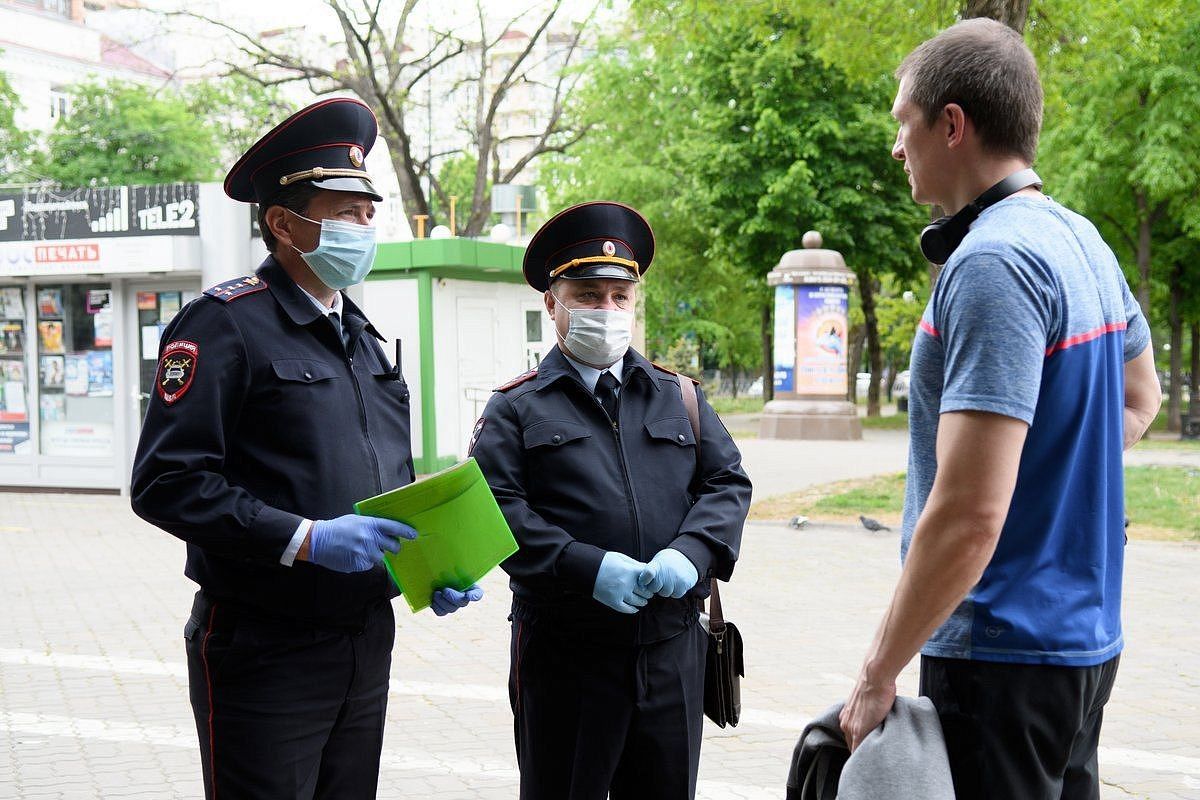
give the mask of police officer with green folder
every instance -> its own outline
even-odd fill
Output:
[[[691,380],[652,363],[630,347],[638,284],[654,256],[651,227],[637,211],[619,203],[601,201],[570,207],[547,222],[528,244],[523,266],[527,283],[540,292],[560,340],[536,369],[496,389],[476,427],[471,448],[521,548],[503,563],[513,592],[510,682],[522,800],[689,800],[694,796],[702,732],[704,671],[707,637],[697,621],[698,608],[712,578],[731,578],[752,493],[737,447],[698,387],[699,439],[690,422],[679,384]]]
[[[374,202],[382,200],[362,166],[378,132],[373,113],[359,101],[334,97],[303,109],[266,134],[230,170],[223,188],[235,200],[257,203],[261,233],[270,255],[255,273],[211,288],[181,310],[163,332],[156,386],[143,426],[130,485],[135,513],[188,543],[185,574],[200,585],[185,631],[191,700],[198,731],[207,798],[375,798],[396,622],[390,601],[398,594],[380,561],[418,533],[400,522],[351,514],[354,502],[413,482],[408,387],[379,344],[383,337],[342,290],[366,277],[375,256]],[[447,588],[434,593],[433,608],[441,616],[483,596],[477,586],[462,592]]]

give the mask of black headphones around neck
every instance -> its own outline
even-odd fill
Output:
[[[1042,187],[1042,181],[1031,168],[1026,168],[1005,178],[990,188],[969,204],[952,216],[944,216],[930,223],[921,233],[920,242],[921,251],[927,260],[940,266],[945,264],[966,235],[972,222],[987,208],[1021,190],[1031,186]]]

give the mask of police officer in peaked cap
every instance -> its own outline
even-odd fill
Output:
[[[381,199],[363,165],[378,130],[372,111],[355,99],[335,98],[316,103],[291,116],[259,140],[230,170],[223,188],[233,200],[258,203],[261,234],[270,254],[254,274],[214,286],[181,310],[163,332],[156,386],[142,429],[132,476],[132,506],[138,515],[188,543],[185,574],[200,585],[185,630],[191,700],[198,729],[206,796],[229,798],[375,798],[395,624],[391,601],[398,593],[381,563],[384,553],[397,552],[418,533],[402,523],[352,514],[354,502],[412,482],[409,393],[403,377],[381,347],[382,336],[342,290],[364,279],[374,262],[374,204]],[[434,594],[434,612],[443,615],[483,596],[477,586],[461,592],[447,587]]]
[[[513,591],[510,685],[523,800],[686,800],[694,796],[702,730],[704,668],[707,640],[697,614],[712,578],[730,579],[752,493],[735,444],[693,380],[654,364],[630,348],[638,286],[654,255],[651,226],[635,210],[615,202],[590,202],[567,209],[548,221],[532,238],[523,261],[526,281],[542,294],[559,341],[536,369],[496,389],[476,427],[471,447],[521,548],[503,563]],[[698,437],[684,399],[685,391],[697,399]]]

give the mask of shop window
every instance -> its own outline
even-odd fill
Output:
[[[28,454],[31,449],[30,438],[29,395],[28,386],[26,321],[24,291],[21,287],[0,286],[0,456]]]
[[[112,344],[113,327],[111,286],[98,284],[70,284],[61,286],[42,286],[37,288],[37,317],[40,441],[42,455],[100,457],[112,456],[114,403]]]

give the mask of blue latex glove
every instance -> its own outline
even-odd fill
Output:
[[[476,584],[468,588],[463,592],[447,587],[435,591],[432,596],[431,606],[438,617],[453,613],[471,602],[482,600],[484,594],[482,589]]]
[[[646,565],[622,553],[610,551],[606,553],[599,568],[593,590],[593,598],[620,613],[633,614],[646,605],[653,593],[639,586],[638,577]]]
[[[309,535],[309,560],[316,564],[338,572],[348,573],[368,570],[382,561],[385,551],[394,553],[399,552],[402,539],[411,540],[417,538],[417,531],[405,524],[395,521],[381,518],[348,514],[332,520],[315,520]]]
[[[639,584],[652,593],[672,598],[681,598],[697,584],[698,572],[695,566],[685,554],[672,548],[665,548],[655,555],[639,575]]]

